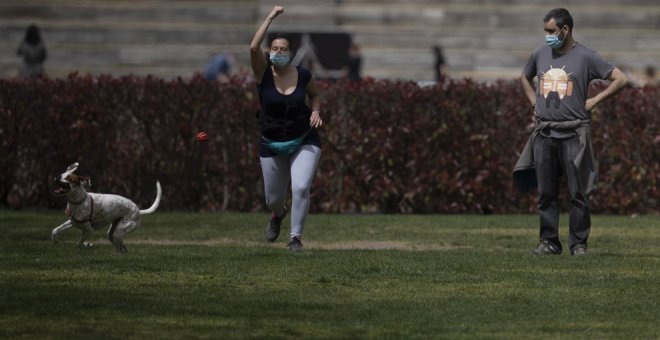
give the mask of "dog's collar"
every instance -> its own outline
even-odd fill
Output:
[[[84,199],[76,204],[82,203],[88,196],[90,199],[90,213],[88,218],[83,220],[79,220],[75,218],[73,214],[71,214],[70,218],[75,222],[81,224],[83,224],[87,222],[91,222],[92,218],[93,218],[94,208],[94,201],[91,195],[86,195],[85,199]]]

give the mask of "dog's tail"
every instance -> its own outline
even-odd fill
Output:
[[[144,210],[140,210],[140,214],[143,215],[150,214],[154,212],[155,212],[159,205],[161,199],[162,193],[161,187],[159,182],[157,180],[156,184],[157,190],[157,194],[154,202],[150,208]]]

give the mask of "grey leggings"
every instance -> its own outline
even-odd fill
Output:
[[[291,179],[292,200],[291,217],[291,237],[296,236],[301,238],[304,226],[308,214],[310,203],[309,197],[312,182],[321,153],[321,149],[313,145],[304,145],[294,155],[286,156],[260,157],[261,166],[264,180],[266,204],[270,210],[279,215],[283,212],[286,201],[289,180]]]

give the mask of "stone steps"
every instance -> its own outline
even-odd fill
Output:
[[[547,8],[552,8],[553,4],[549,4],[547,0],[380,0],[376,1],[370,0],[339,0],[338,3],[343,4],[368,4],[391,5],[406,5],[427,6],[440,5],[444,6],[461,5],[484,6],[484,7],[493,6],[503,7],[504,6],[511,6],[532,5],[543,6]],[[626,0],[625,2],[620,0],[581,0],[576,3],[563,5],[568,8],[574,8],[579,6],[584,7],[600,7],[607,6],[620,8],[622,5],[629,6],[657,6],[657,0]]]
[[[38,25],[48,49],[48,58],[45,65],[48,76],[64,76],[75,70],[81,73],[142,74],[152,74],[165,77],[190,76],[196,71],[202,70],[215,53],[235,52],[239,63],[247,64],[247,49],[255,29],[256,11],[256,1],[227,0],[219,1],[168,1],[136,0],[132,1],[36,0],[23,0],[19,2],[0,2],[0,33],[6,38],[0,44],[0,76],[16,76],[20,60],[15,52],[27,26],[33,23]]]
[[[502,50],[486,49],[451,49],[444,52],[449,66],[449,72],[452,77],[476,76],[476,79],[486,79],[493,80],[492,75],[503,75],[507,78],[518,77],[531,52],[531,49]],[[410,78],[418,80],[431,80],[433,64],[433,58],[430,49],[409,49],[403,50],[372,47],[363,47],[364,67],[370,76],[378,78],[399,74],[396,78]],[[617,65],[629,65],[640,69],[660,59],[660,52],[653,51],[632,55],[624,50],[624,52],[603,54],[604,58],[614,61]]]
[[[342,0],[338,10],[338,27],[353,34],[354,40],[361,44],[364,57],[364,72],[375,77],[389,77],[401,71],[403,77],[426,79],[431,76],[433,58],[430,47],[436,44],[443,46],[451,75],[455,77],[467,76],[482,80],[493,80],[495,76],[517,77],[532,50],[543,43],[542,18],[550,8],[544,1],[496,1],[466,0],[457,1],[395,0],[374,2],[363,0]],[[599,51],[603,56],[619,65],[628,65],[640,70],[647,65],[658,65],[660,57],[660,7],[657,1],[640,0],[627,2],[624,6],[618,1],[600,1],[588,0],[569,7],[575,19],[575,36],[577,40]]]
[[[0,33],[4,38],[0,43],[0,77],[16,75],[20,59],[14,54],[27,26],[32,23],[39,24],[49,52],[46,68],[50,76],[63,76],[77,69],[80,73],[149,74],[165,77],[188,77],[201,70],[215,53],[233,51],[239,64],[249,69],[247,47],[257,27],[271,10],[274,2],[259,0],[132,0],[36,0],[0,1]],[[442,45],[453,77],[467,76],[486,81],[504,77],[517,77],[532,50],[543,43],[542,18],[550,7],[544,0],[278,0],[286,12],[270,27],[274,31],[309,32],[347,32],[362,46],[364,75],[382,78],[429,80],[432,62],[431,45]],[[576,22],[574,35],[577,40],[597,50],[607,59],[641,69],[647,65],[660,66],[660,3],[656,0],[634,0],[623,3],[619,0],[584,0],[569,6]]]
[[[12,3],[0,3],[0,19],[18,19],[22,18],[34,20],[60,21],[81,20],[95,22],[95,21],[112,20],[118,23],[126,21],[138,21],[149,22],[160,21],[172,24],[189,22],[193,23],[206,22],[210,23],[217,22],[236,23],[255,22],[255,1],[251,0],[242,1],[238,0],[230,1],[147,1],[143,0],[129,1],[78,1],[56,0],[51,1],[39,0],[22,0],[20,4]]]
[[[473,27],[485,29],[517,28],[523,30],[528,30],[532,27],[542,25],[542,18],[548,10],[548,6],[539,6],[526,4],[517,6],[479,6],[457,5],[447,6],[438,4],[423,6],[412,4],[400,5],[344,4],[336,11],[341,25],[354,24],[371,24],[390,25],[400,23],[413,23],[421,30],[437,29],[441,27]],[[576,6],[571,9],[577,27],[599,27],[609,30],[623,28],[660,28],[657,5],[653,6],[634,6],[630,5],[622,6],[611,6],[585,7]],[[603,28],[603,22],[608,24]]]
[[[71,42],[82,44],[170,44],[174,43],[197,44],[235,44],[242,43],[248,45],[253,33],[248,33],[254,29],[252,25],[223,24],[203,25],[196,24],[192,25],[180,25],[173,26],[166,23],[145,23],[135,22],[118,24],[114,23],[92,23],[81,21],[73,21],[69,22],[44,22],[39,25],[44,40],[48,45]],[[0,21],[0,28],[10,39],[19,42],[23,37],[25,28],[31,21]]]

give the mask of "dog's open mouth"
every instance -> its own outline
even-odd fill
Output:
[[[57,180],[55,180],[53,192],[56,195],[62,195],[68,193],[71,189],[71,187],[69,183],[64,182]]]

